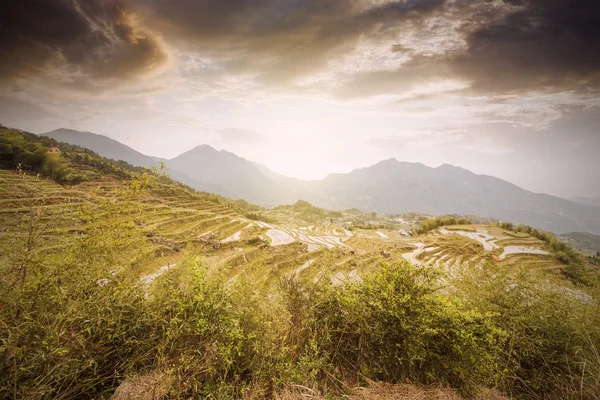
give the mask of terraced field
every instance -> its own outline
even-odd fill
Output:
[[[26,243],[30,234],[29,226],[35,224],[38,253],[46,257],[52,255],[59,257],[64,249],[73,243],[73,239],[84,237],[94,221],[105,220],[113,224],[122,223],[143,234],[143,243],[135,243],[126,260],[121,260],[115,269],[124,268],[137,275],[146,285],[178,263],[185,255],[199,256],[215,270],[224,271],[231,281],[241,274],[250,275],[258,282],[269,280],[274,277],[293,273],[304,276],[315,275],[325,269],[332,269],[332,273],[342,267],[357,269],[376,262],[376,257],[366,258],[357,257],[349,264],[349,256],[353,249],[345,243],[354,234],[342,228],[282,226],[247,219],[230,207],[208,200],[207,196],[168,184],[157,184],[128,203],[115,194],[125,184],[111,179],[93,184],[88,183],[67,188],[50,181],[3,170],[0,174],[0,246],[4,249],[16,248],[15,243]],[[116,203],[118,212],[106,212],[106,203]],[[11,257],[2,257],[4,263]]]
[[[117,215],[104,215],[102,205],[115,199],[114,192],[123,187],[123,183],[109,178],[102,182],[63,187],[48,180],[23,177],[12,171],[0,171],[0,223],[2,227],[0,242],[3,248],[10,248],[9,240],[26,242],[29,233],[26,225],[34,219],[39,222],[41,250],[44,254],[59,256],[63,247],[69,245],[70,239],[85,234],[90,225],[90,215],[97,219],[107,218],[111,221],[130,225],[144,236],[143,243],[137,244],[129,259],[121,262],[148,285],[158,276],[176,264],[185,255],[199,256],[213,269],[223,272],[230,282],[243,275],[257,282],[269,282],[275,277],[293,275],[303,279],[330,279],[336,283],[358,280],[383,260],[391,262],[406,259],[417,265],[443,267],[450,271],[461,265],[489,260],[509,266],[517,262],[527,262],[542,270],[553,272],[560,266],[557,260],[544,249],[544,243],[528,235],[511,233],[490,225],[451,226],[415,237],[406,237],[406,226],[399,223],[394,229],[347,229],[340,224],[327,220],[311,225],[255,221],[245,218],[232,208],[211,200],[206,195],[168,184],[156,184],[126,207],[121,207]]]

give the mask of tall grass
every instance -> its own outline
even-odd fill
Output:
[[[582,399],[598,397],[600,324],[596,292],[586,298],[564,292],[549,284],[532,281],[528,274],[510,274],[495,264],[466,267],[452,279],[441,270],[415,267],[405,262],[380,265],[356,284],[334,285],[330,279],[310,280],[281,276],[264,288],[241,277],[233,284],[207,267],[197,255],[188,254],[177,266],[156,279],[149,288],[120,264],[143,237],[131,224],[94,217],[103,213],[116,214],[135,206],[135,194],[152,182],[150,176],[142,176],[126,190],[101,203],[96,213],[81,212],[89,227],[79,239],[73,241],[60,258],[52,261],[37,251],[36,242],[2,259],[0,275],[0,397],[19,399],[69,399],[109,397],[122,382],[149,381],[157,398],[271,398],[292,385],[340,397],[348,388],[371,380],[442,384],[472,395],[481,387],[497,388],[519,399]],[[28,216],[32,227],[38,223],[35,211]]]

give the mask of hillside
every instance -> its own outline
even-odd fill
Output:
[[[465,169],[448,165],[443,165],[437,168],[431,168],[419,163],[413,164],[390,159],[379,163],[371,167],[360,169],[347,174],[333,174],[314,184],[318,193],[322,194],[324,198],[308,198],[316,204],[332,208],[357,208],[364,211],[373,211],[385,214],[408,212],[427,213],[437,215],[453,214],[474,215],[521,223],[559,233],[571,231],[600,232],[600,207],[577,204],[557,197],[529,192],[510,183],[491,176],[477,175]]]
[[[19,131],[1,128],[0,215],[0,312],[3,359],[0,363],[0,396],[15,398],[105,398],[115,393],[121,399],[152,393],[181,398],[301,398],[308,393],[314,398],[365,398],[409,393],[452,396],[480,394],[482,399],[501,399],[501,393],[527,399],[595,398],[599,393],[597,348],[600,344],[598,307],[598,267],[551,235],[527,227],[488,223],[472,224],[461,218],[434,219],[417,213],[390,217],[355,210],[337,211],[321,209],[305,201],[268,210],[243,202],[192,190],[161,174],[104,158],[89,150]],[[384,382],[365,389],[350,390],[365,380]],[[435,391],[422,386],[433,383],[448,388]],[[47,153],[58,144],[61,153]],[[389,385],[408,381],[414,385]]]
[[[567,200],[577,203],[581,204],[597,206],[600,207],[600,198],[596,197],[571,197]]]
[[[576,232],[571,232],[559,236],[560,239],[578,249],[586,254],[595,255],[600,251],[600,236],[586,233]]]
[[[139,166],[154,166],[162,162],[168,167],[167,174],[173,178],[197,190],[215,193],[232,198],[241,199],[267,206],[276,205],[295,201],[307,192],[305,183],[295,179],[285,177],[269,170],[266,166],[246,160],[232,153],[225,151],[219,151],[207,145],[200,145],[170,160],[156,157],[147,156],[132,149],[111,138],[89,132],[84,132],[67,129],[59,129],[54,131],[41,134],[59,141],[85,147],[104,157],[115,160],[122,160],[132,165]]]
[[[115,140],[105,136],[96,134],[89,132],[84,132],[68,129],[58,129],[53,131],[40,134],[54,139],[59,142],[64,142],[80,146],[92,150],[101,156],[116,160],[122,160],[137,166],[152,166],[158,164],[153,158],[145,155]]]
[[[217,193],[224,196],[241,199],[264,206],[272,207],[305,199],[319,206],[332,209],[345,209],[356,208],[364,212],[377,212],[383,214],[393,214],[413,212],[437,215],[455,214],[474,215],[526,224],[557,233],[580,232],[600,234],[600,207],[594,206],[592,201],[571,201],[552,196],[530,192],[495,177],[475,174],[467,170],[449,165],[431,168],[422,164],[401,162],[394,159],[386,160],[369,167],[355,170],[346,174],[331,174],[322,180],[308,182],[283,176],[272,171],[265,166],[245,159],[226,151],[218,151],[209,146],[202,145],[166,162],[171,176],[187,185],[199,190]],[[122,159],[133,165],[152,165],[157,159],[144,156],[111,139],[89,133],[59,130],[67,134],[48,133],[67,142],[88,144],[90,148],[109,158]]]

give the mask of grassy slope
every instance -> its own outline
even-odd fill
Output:
[[[560,235],[560,239],[568,243],[586,253],[592,255],[594,255],[600,252],[600,236],[586,233],[576,232]]]
[[[76,392],[69,392],[65,382],[70,382],[66,374],[60,374],[60,368],[75,374],[77,382],[85,382],[87,393],[95,396],[112,392],[125,375],[131,376],[151,372],[161,375],[160,383],[171,387],[181,396],[223,390],[222,397],[239,394],[236,378],[244,381],[244,371],[259,371],[251,373],[253,385],[264,385],[262,373],[276,374],[285,382],[295,376],[300,377],[300,384],[323,388],[338,385],[336,380],[347,380],[356,384],[350,373],[357,364],[366,362],[361,357],[350,363],[336,365],[339,343],[325,352],[325,344],[330,335],[335,338],[336,332],[321,332],[322,327],[309,325],[322,318],[329,318],[327,324],[350,324],[345,327],[352,331],[363,329],[365,339],[376,333],[370,327],[379,320],[370,321],[365,315],[357,314],[356,320],[341,321],[337,319],[346,312],[354,312],[367,303],[365,299],[377,300],[377,296],[390,288],[387,284],[378,289],[378,280],[368,281],[368,285],[375,285],[375,292],[360,292],[361,281],[380,271],[383,265],[401,262],[405,254],[415,248],[415,242],[423,242],[427,247],[436,249],[419,255],[415,258],[428,266],[415,274],[427,273],[427,269],[434,270],[435,263],[444,267],[452,273],[444,280],[449,283],[457,280],[456,291],[468,294],[463,303],[468,304],[474,299],[484,298],[486,293],[477,293],[477,286],[470,286],[465,273],[469,276],[478,272],[482,265],[500,269],[493,276],[507,272],[512,280],[524,272],[532,277],[534,282],[544,282],[552,287],[564,288],[575,295],[568,298],[579,302],[578,296],[594,296],[595,291],[573,286],[560,273],[561,263],[553,256],[514,255],[503,261],[494,260],[495,253],[486,252],[478,242],[464,237],[439,235],[435,230],[416,237],[406,238],[397,233],[415,225],[401,224],[376,215],[364,215],[355,211],[329,212],[301,203],[295,206],[283,207],[270,211],[257,210],[277,227],[293,234],[292,230],[312,224],[311,234],[317,237],[342,236],[343,227],[349,222],[373,229],[353,228],[353,236],[343,238],[350,249],[339,246],[329,249],[324,246],[313,252],[309,252],[307,246],[297,241],[289,245],[273,247],[261,240],[269,229],[243,217],[250,211],[258,211],[250,205],[203,193],[198,193],[167,178],[144,176],[142,171],[123,164],[119,165],[77,148],[64,148],[62,156],[74,173],[84,177],[83,182],[74,185],[62,186],[46,178],[37,178],[11,170],[0,171],[0,248],[0,268],[7,272],[1,286],[3,295],[21,296],[6,285],[13,270],[17,277],[27,264],[40,275],[29,275],[23,287],[23,293],[39,293],[36,285],[50,285],[47,293],[53,293],[52,279],[64,267],[71,268],[84,279],[91,279],[91,285],[80,293],[98,293],[79,299],[76,292],[71,303],[62,298],[61,304],[88,304],[93,308],[102,306],[97,300],[103,293],[104,282],[124,282],[112,296],[118,296],[131,290],[134,299],[138,290],[147,291],[144,285],[139,285],[141,279],[161,271],[161,267],[179,265],[150,287],[150,297],[147,303],[135,303],[134,313],[142,313],[137,318],[141,321],[149,321],[149,326],[134,325],[135,329],[141,329],[122,335],[143,341],[132,348],[140,348],[144,355],[159,351],[150,362],[138,354],[130,362],[122,353],[116,360],[106,352],[113,340],[105,335],[112,330],[101,329],[96,336],[79,336],[76,322],[80,317],[73,317],[75,327],[65,328],[74,337],[87,337],[80,343],[88,343],[88,347],[99,346],[99,354],[106,354],[106,362],[115,362],[104,367],[109,371],[120,371],[114,376],[104,377],[102,381],[84,366],[65,365],[67,359],[85,359],[84,354],[90,350],[79,349],[72,340],[57,331],[54,338],[55,327],[51,321],[47,333],[35,333],[63,343],[60,347],[42,346],[44,362],[40,362],[29,354],[39,350],[27,350],[26,341],[20,344],[11,342],[3,350],[17,362],[14,353],[18,347],[24,356],[20,359],[22,366],[18,373],[6,366],[2,367],[7,376],[14,376],[15,382],[22,382],[13,388],[0,387],[3,394],[11,393],[15,397],[44,398],[62,392],[66,398],[77,397]],[[12,303],[16,297],[3,297],[0,310],[13,318],[17,331],[11,330],[13,336],[18,338],[21,332],[24,339],[31,336],[26,325],[21,326],[20,316],[26,314],[34,320],[40,315],[49,315],[62,307],[49,302],[42,311],[38,311],[35,304]],[[312,314],[316,305],[310,303],[312,286],[330,282],[338,285],[333,288],[317,290],[334,291],[333,298],[323,297],[317,304],[342,296],[331,304],[333,310],[338,307],[345,312],[331,315]],[[505,237],[506,244],[525,244],[543,247],[544,243],[520,231],[512,235],[497,227],[488,225],[470,226],[463,226],[467,232],[477,229],[487,229],[496,237]],[[433,374],[441,381],[462,390],[469,385],[463,379],[444,375],[449,369],[456,368],[463,369],[462,374],[474,373],[473,379],[481,373],[471,364],[461,365],[462,356],[456,354],[456,360],[447,365],[446,372]],[[197,278],[198,255],[207,274],[214,276],[220,289],[211,289],[212,281],[193,288],[191,308],[178,308],[187,301],[184,297],[188,292],[190,283],[202,278]],[[203,316],[201,320],[190,320],[191,327],[186,325],[186,319],[181,320],[180,315],[194,315],[207,307],[217,309],[232,295],[232,302],[234,324],[225,318],[232,312],[232,308],[225,308],[213,317]],[[220,350],[211,346],[221,346],[217,343],[237,343],[241,346],[255,334],[253,328],[273,342],[253,342],[254,349],[231,353],[229,348]],[[117,330],[123,325],[110,320],[121,306],[132,307],[129,303],[119,306],[111,304],[113,297],[109,297],[106,310],[108,314],[106,324],[114,323]],[[550,382],[535,380],[530,376],[518,375],[520,379],[532,379],[527,383],[539,385],[533,391],[554,390]],[[380,366],[375,367],[367,363],[361,373],[372,379],[385,377],[382,371],[376,372]],[[494,381],[491,375],[474,383],[517,389],[502,380]],[[456,310],[441,319],[450,325],[455,318],[461,322],[462,312],[471,313],[458,306]],[[213,321],[216,336],[208,336],[204,328],[198,331],[201,321]],[[185,374],[201,380],[206,380],[206,388],[193,389],[193,384],[185,380]],[[199,364],[217,371],[224,362],[227,366],[223,371],[213,375],[197,371]],[[203,339],[212,343],[199,359],[195,359],[195,346],[204,346]],[[429,383],[427,379],[421,378],[422,371],[418,369],[408,374],[414,382]],[[499,315],[500,310],[490,303],[477,303],[477,307]],[[145,336],[154,329],[154,323],[161,327],[159,321],[168,321],[168,326],[162,326],[156,336]],[[261,366],[246,364],[245,353],[259,359]],[[208,360],[204,357],[212,352],[232,361]],[[69,319],[71,308],[56,315],[53,320]],[[460,329],[472,329],[466,326],[477,326],[480,317],[469,314],[471,323]],[[163,357],[172,358],[184,369],[169,370],[169,360]],[[26,381],[30,370],[33,377],[53,377],[51,381],[39,380]],[[508,332],[513,332],[510,324],[504,326],[505,320],[499,320],[497,325]],[[222,242],[238,232],[242,232],[238,241]],[[389,328],[391,334],[401,326],[392,324],[388,327],[380,326],[383,331]],[[270,397],[262,386],[255,397]],[[351,349],[352,339],[343,335],[336,340],[351,340],[347,343]],[[206,297],[203,301],[194,297],[206,290]],[[391,336],[384,340],[392,344],[399,337]],[[381,360],[376,362],[390,362],[385,354],[380,354]],[[214,303],[209,296],[226,296]],[[586,381],[586,390],[597,390],[593,386]],[[67,287],[78,288],[83,282],[76,282]],[[83,153],[90,157],[83,161],[77,155]],[[55,297],[48,297],[54,301],[63,295],[58,291]],[[352,289],[356,284],[358,293],[344,292]],[[560,369],[553,367],[547,372],[554,374]],[[173,338],[184,340],[189,337],[190,341],[172,342]],[[348,352],[339,360],[356,355]],[[118,348],[128,348],[128,343],[122,343]],[[442,303],[435,303],[437,307],[446,310]],[[275,391],[282,387],[280,382],[275,384]],[[39,372],[36,368],[44,368],[47,363],[49,368]],[[388,316],[381,315],[382,321],[389,321]],[[563,350],[554,349],[560,358]],[[461,226],[453,225],[452,230],[460,230]],[[418,348],[427,342],[412,344]],[[340,374],[332,378],[326,376],[331,373]],[[299,285],[301,292],[295,292],[295,285]],[[433,315],[425,314],[422,318],[430,319]],[[527,320],[528,316],[523,315],[520,323]],[[339,289],[341,281],[352,284],[344,285]],[[240,334],[240,338],[232,336],[236,331]],[[516,374],[521,374],[521,370],[510,370]],[[299,278],[300,283],[296,283],[292,276]],[[387,279],[397,279],[388,273]],[[305,354],[297,358],[296,351]],[[76,386],[70,390],[85,390]],[[228,287],[235,291],[228,295]],[[140,191],[138,185],[147,186]],[[418,336],[424,341],[432,339]],[[534,285],[530,290],[540,290]],[[530,304],[526,302],[520,304],[524,307]],[[315,319],[305,319],[309,314]],[[309,342],[317,337],[319,342]],[[347,301],[351,308],[344,308]],[[15,315],[8,312],[16,309]],[[251,289],[243,285],[250,283]],[[253,310],[245,312],[247,306]],[[222,329],[216,325],[225,324]],[[91,328],[84,325],[84,331]],[[266,386],[273,387],[273,381]],[[371,318],[379,318],[377,313]],[[524,352],[532,352],[528,347]],[[73,354],[69,358],[63,354]],[[170,377],[165,384],[165,376]],[[103,371],[99,365],[96,370]],[[441,357],[448,353],[444,350]],[[328,313],[327,309],[319,311]],[[318,335],[311,339],[313,333]],[[306,293],[297,297],[298,293]],[[265,348],[259,346],[275,346]],[[504,295],[501,290],[498,295]]]

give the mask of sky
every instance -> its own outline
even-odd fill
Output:
[[[333,172],[345,172],[393,157],[401,161],[421,162],[432,167],[447,163],[504,179],[530,190],[562,196],[600,196],[600,3],[596,0],[79,0],[7,0],[0,15],[0,124],[40,133],[64,127],[107,135],[148,155],[170,158],[204,143],[265,164],[278,173],[305,179],[319,179]]]

